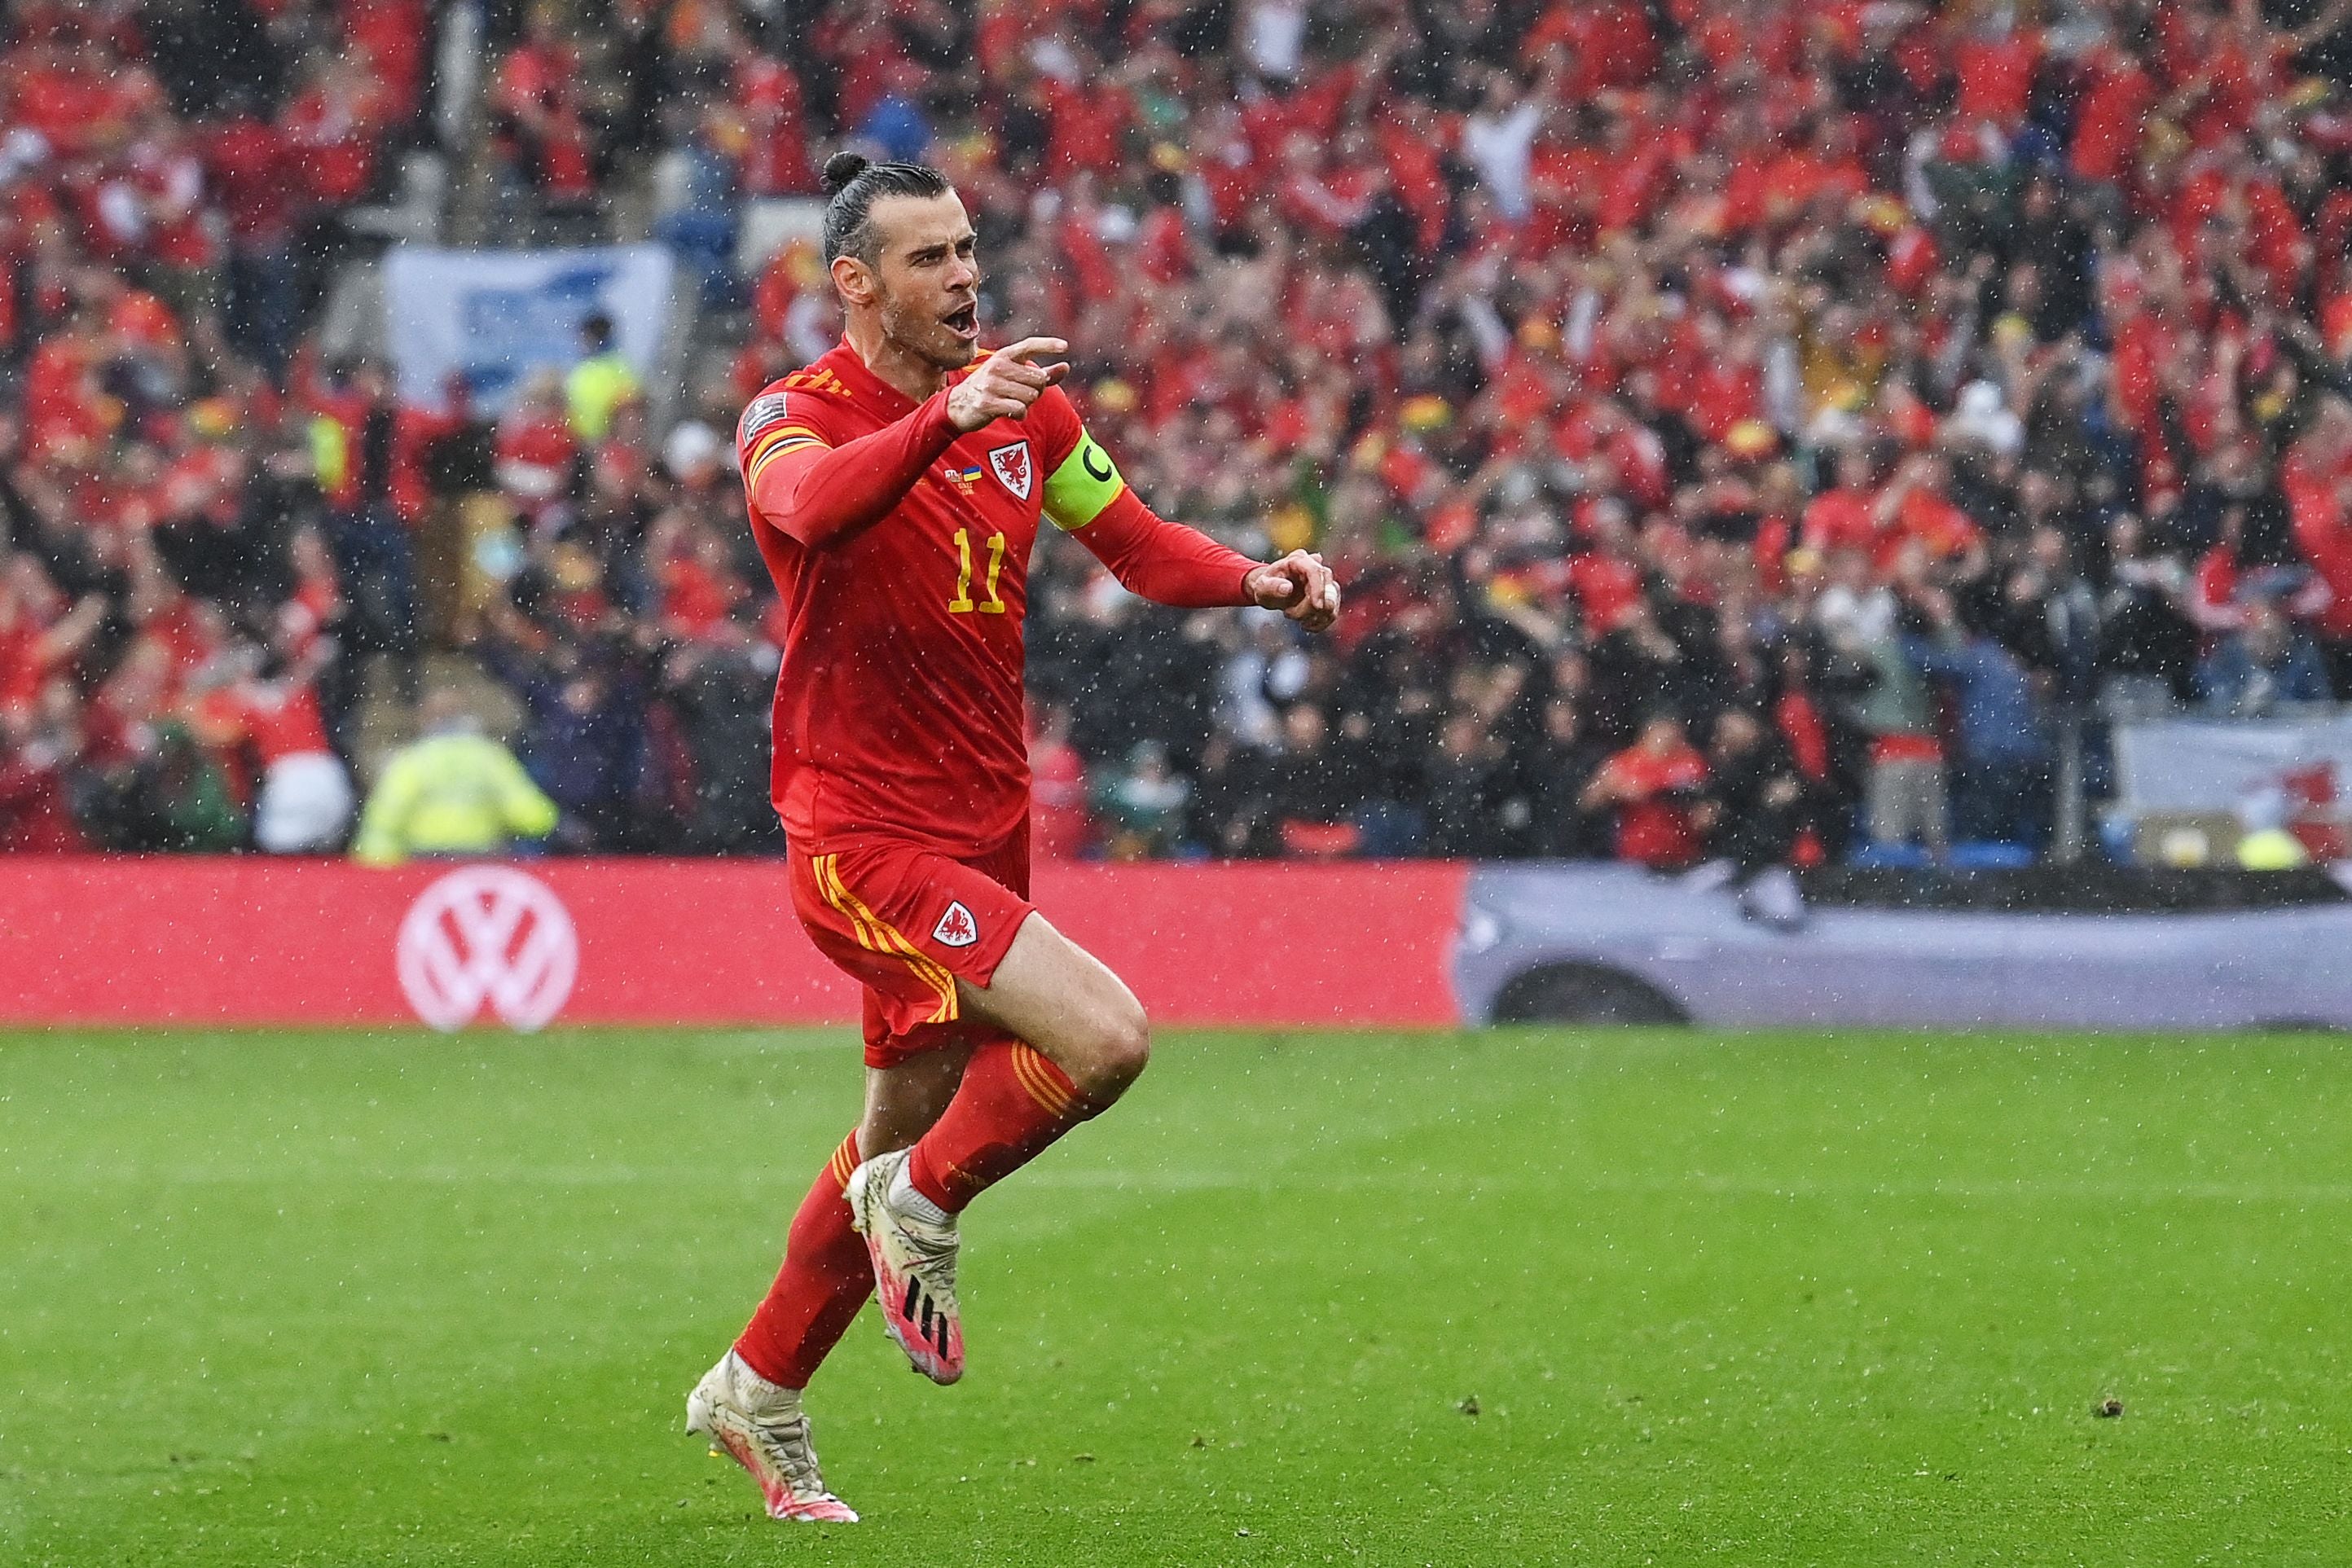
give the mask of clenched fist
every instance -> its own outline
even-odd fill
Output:
[[[1311,631],[1325,631],[1335,622],[1339,612],[1340,591],[1333,573],[1318,554],[1295,549],[1278,560],[1257,567],[1245,577],[1244,586],[1255,606],[1277,610]]]

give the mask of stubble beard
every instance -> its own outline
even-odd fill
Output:
[[[977,345],[965,343],[937,319],[906,308],[897,299],[887,296],[879,301],[881,320],[887,340],[943,372],[967,368],[977,355]]]

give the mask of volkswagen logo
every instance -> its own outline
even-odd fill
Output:
[[[406,998],[421,1019],[436,1030],[454,1031],[475,1020],[486,1006],[505,1024],[517,1030],[534,1031],[555,1019],[567,1000],[576,978],[579,954],[576,930],[564,906],[546,885],[523,872],[506,866],[478,866],[453,872],[424,889],[401,923],[396,947],[398,977]]]

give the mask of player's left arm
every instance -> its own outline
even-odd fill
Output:
[[[1077,422],[1076,413],[1057,392],[1047,393],[1060,406],[1047,416],[1066,416],[1075,439],[1046,477],[1043,507],[1049,521],[1079,539],[1129,591],[1154,601],[1186,608],[1253,605],[1280,611],[1312,630],[1327,629],[1338,616],[1340,591],[1321,557],[1298,549],[1270,564],[1255,561],[1192,528],[1159,517],[1129,489],[1108,454]]]

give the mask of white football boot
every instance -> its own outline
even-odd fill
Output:
[[[732,1457],[756,1481],[772,1520],[814,1522],[856,1522],[859,1516],[824,1487],[799,1392],[769,1382],[755,1373],[731,1348],[688,1396],[687,1432],[706,1437],[714,1450]]]
[[[965,1351],[954,1284],[960,1237],[952,1216],[940,1223],[892,1200],[892,1188],[909,1156],[908,1150],[877,1155],[856,1167],[845,1194],[851,1206],[853,1226],[865,1237],[876,1280],[876,1294],[887,1332],[917,1370],[940,1385],[953,1384],[962,1375]]]

